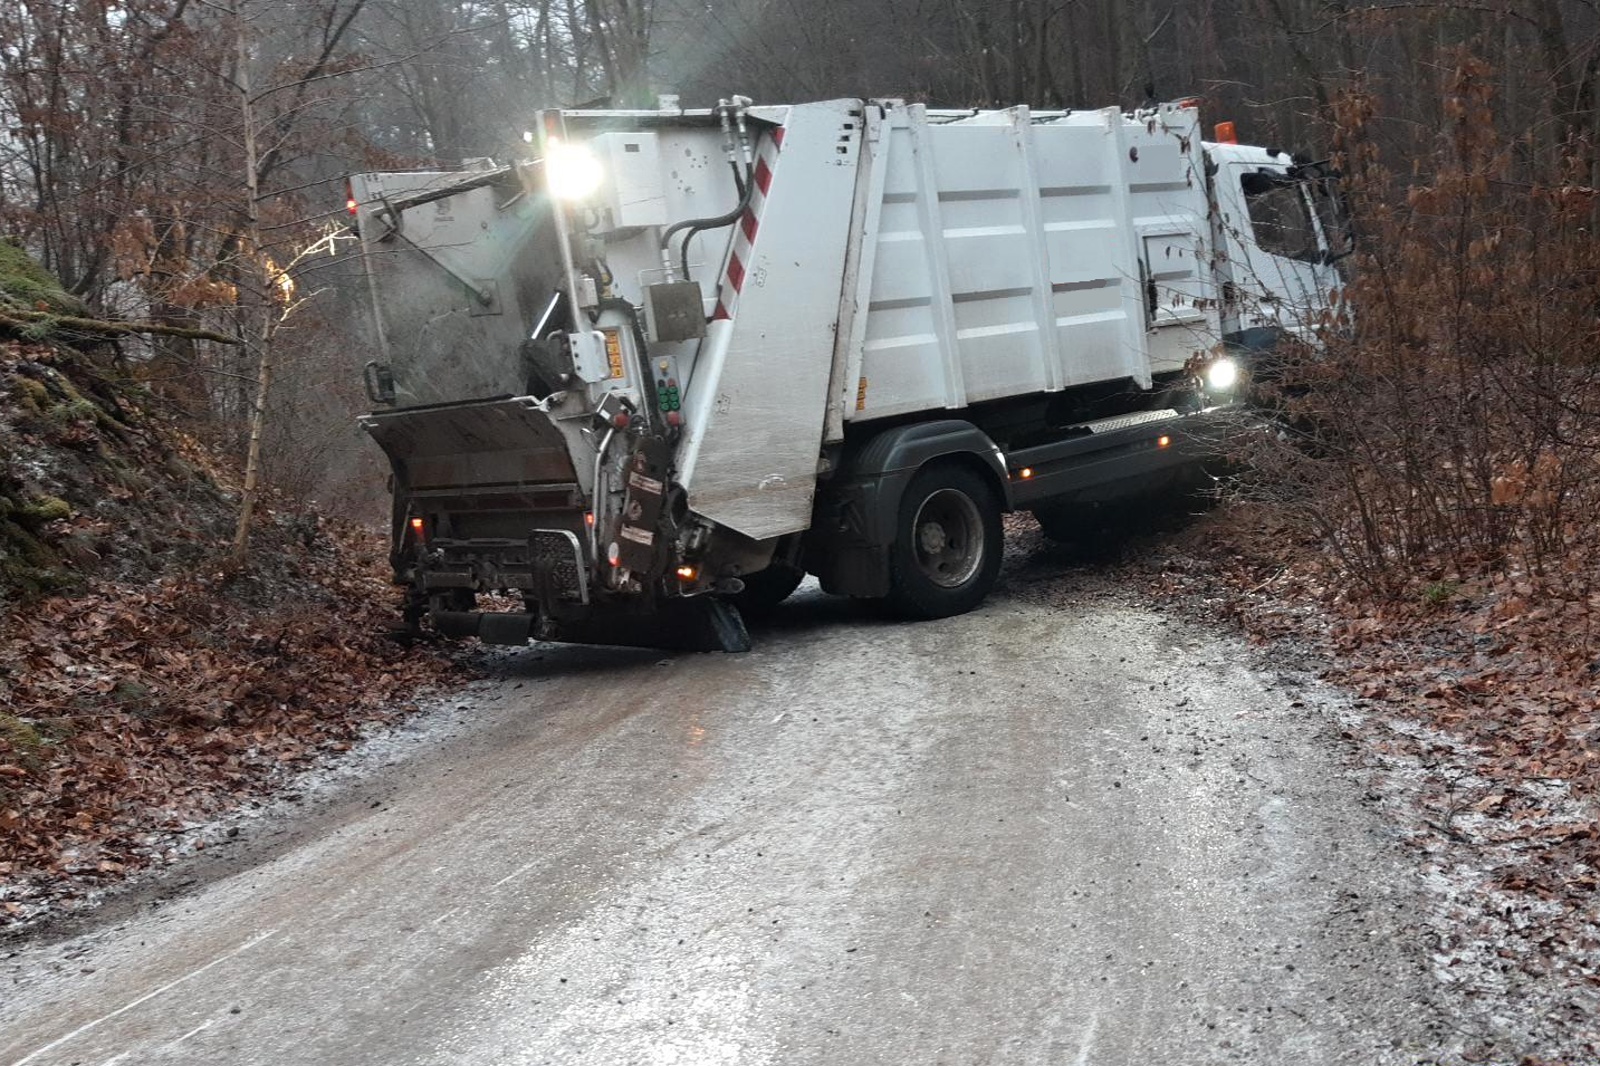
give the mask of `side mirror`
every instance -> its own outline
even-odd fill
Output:
[[[363,370],[364,384],[368,398],[372,403],[380,405],[392,405],[397,401],[393,375],[389,366],[374,360],[366,363]]]
[[[1344,247],[1342,251],[1330,251],[1323,254],[1322,261],[1324,265],[1330,265],[1345,259],[1354,254],[1355,250],[1355,234],[1353,224],[1347,222],[1344,229]]]

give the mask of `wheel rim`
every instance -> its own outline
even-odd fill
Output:
[[[934,584],[944,588],[955,588],[971,580],[981,567],[985,548],[983,523],[977,506],[972,499],[960,491],[946,488],[934,492],[923,501],[913,523],[914,554],[919,570]]]

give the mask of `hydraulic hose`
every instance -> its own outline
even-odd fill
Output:
[[[663,236],[662,245],[664,250],[670,251],[670,240],[677,232],[686,231],[681,247],[681,263],[685,280],[689,280],[688,253],[689,243],[696,234],[725,227],[736,223],[751,202],[755,185],[752,174],[737,206],[726,214],[710,218],[685,220],[671,226]]]
[[[683,220],[670,226],[661,237],[661,250],[668,277],[671,277],[671,240],[677,233],[686,231],[680,254],[684,280],[690,280],[688,249],[690,241],[698,233],[725,227],[734,224],[749,206],[755,186],[752,154],[742,108],[750,103],[747,98],[736,97],[721,102],[719,108],[724,136],[724,146],[733,175],[739,200],[737,206],[726,214],[708,218]],[[744,164],[742,172],[736,154],[737,147],[743,148]],[[734,108],[738,108],[737,135],[732,117]]]

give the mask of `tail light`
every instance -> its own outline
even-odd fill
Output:
[[[359,236],[359,224],[358,220],[359,208],[359,202],[354,194],[352,183],[348,178],[345,183],[346,201],[346,209],[350,218],[349,227],[352,233]]]

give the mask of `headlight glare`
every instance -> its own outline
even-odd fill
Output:
[[[545,162],[547,188],[554,197],[571,202],[586,200],[597,191],[603,181],[603,171],[599,161],[586,147],[563,144],[553,144],[548,149]]]
[[[1238,382],[1240,371],[1237,362],[1230,358],[1223,357],[1212,362],[1206,371],[1206,380],[1209,392],[1230,392]]]

